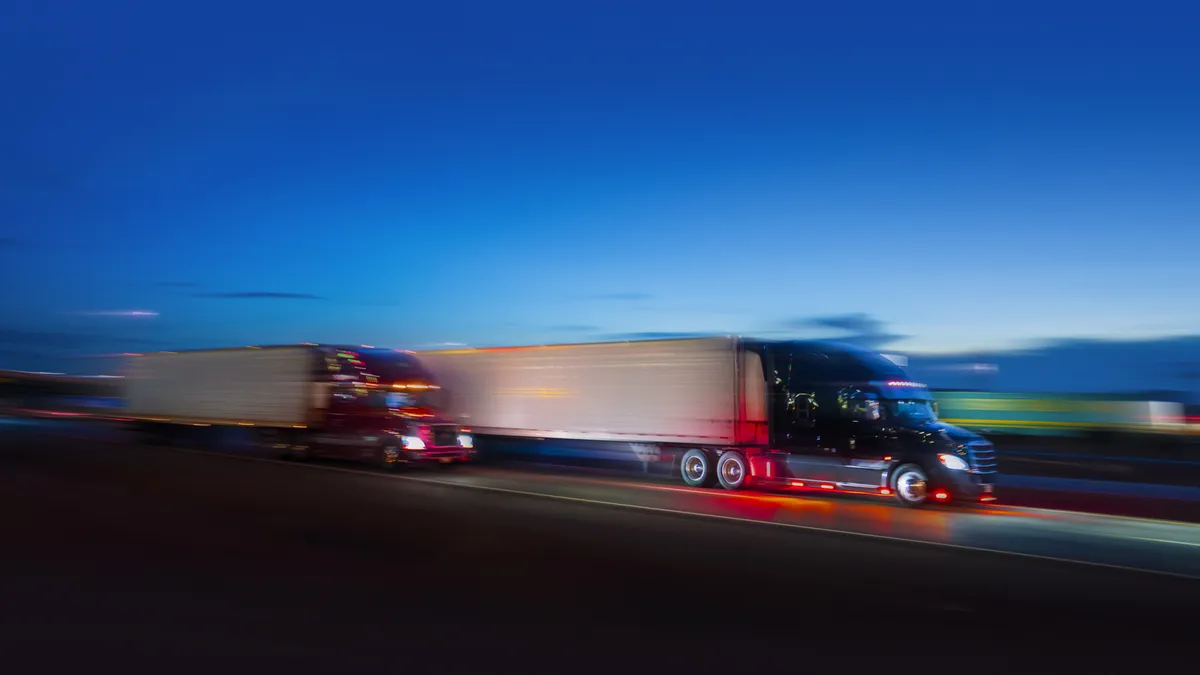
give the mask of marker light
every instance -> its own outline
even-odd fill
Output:
[[[924,383],[909,381],[889,381],[885,384],[890,387],[899,387],[920,388],[927,387]]]
[[[471,435],[465,434],[459,434],[457,438],[460,446],[464,448],[473,448],[473,439]]]
[[[944,466],[949,469],[959,471],[963,471],[969,468],[966,462],[956,455],[948,454],[939,454],[938,458]]]
[[[410,436],[402,436],[401,438],[404,448],[410,450],[422,450],[426,448],[424,441],[418,437]]]
[[[937,500],[944,500],[948,499],[948,494],[944,491],[938,490],[934,495]]]

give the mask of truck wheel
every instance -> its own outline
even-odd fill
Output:
[[[924,471],[917,464],[905,464],[895,470],[891,479],[891,488],[898,502],[905,506],[912,507],[923,505],[927,501],[928,479]]]
[[[401,462],[402,452],[397,446],[390,444],[382,447],[379,454],[378,463],[379,467],[388,471],[393,471],[397,469]]]
[[[686,484],[693,487],[711,487],[714,483],[717,474],[712,468],[712,463],[708,454],[698,449],[693,449],[685,453],[680,463],[681,476]]]
[[[749,470],[745,457],[739,452],[735,450],[729,450],[722,454],[717,463],[717,477],[723,488],[730,490],[737,490],[746,486]]]

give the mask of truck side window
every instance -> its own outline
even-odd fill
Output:
[[[852,387],[841,390],[839,394],[839,407],[844,418],[861,421],[876,421],[882,418],[883,412],[877,397],[873,394],[867,393]]]

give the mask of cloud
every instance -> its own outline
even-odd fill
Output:
[[[628,292],[623,293],[618,293],[602,294],[594,296],[592,298],[598,300],[621,301],[643,301],[652,299],[652,295],[644,293]]]
[[[78,312],[78,314],[83,316],[102,317],[135,318],[155,318],[159,316],[158,311],[148,310],[96,310],[94,311],[86,311]]]
[[[564,325],[552,326],[548,330],[559,332],[593,332],[599,330],[598,326],[579,324],[568,324]]]
[[[1196,356],[1200,351],[1200,335],[1144,340],[1061,339],[1046,341],[1039,347],[1027,347],[987,352],[945,354],[911,353],[909,371],[914,377],[937,387],[952,389],[992,389],[1000,391],[1054,392],[1154,392],[1181,391],[1192,400],[1200,402]]]
[[[671,339],[710,337],[718,334],[715,333],[689,332],[634,332],[632,333],[624,333],[606,334],[597,336],[599,339],[623,341],[624,340],[648,340]]]
[[[908,336],[888,332],[883,321],[864,313],[853,313],[842,315],[819,317],[796,318],[785,322],[785,327],[794,330],[831,330],[844,334],[837,337],[838,341],[866,348],[878,349],[904,339]]]
[[[245,291],[241,292],[211,293],[196,294],[196,297],[200,297],[226,299],[282,299],[305,300],[323,300],[321,296],[305,293],[274,292],[266,291]]]

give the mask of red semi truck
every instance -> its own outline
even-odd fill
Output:
[[[388,468],[421,462],[462,463],[474,457],[473,438],[440,410],[440,386],[414,354],[392,350],[304,344],[300,345],[151,353],[132,356],[122,383],[123,417],[137,422],[154,436],[173,436],[190,427],[247,427],[258,432],[260,439],[291,459],[319,456],[370,462]]]

